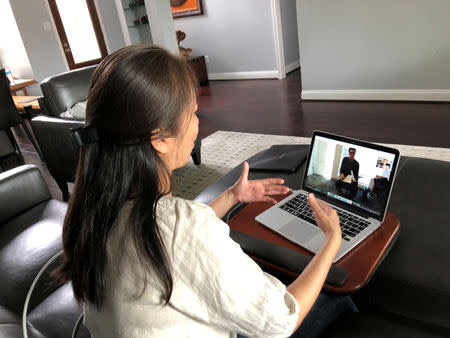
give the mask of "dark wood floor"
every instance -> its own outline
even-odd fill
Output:
[[[375,102],[300,101],[301,83],[299,71],[294,71],[286,79],[278,80],[211,81],[209,87],[202,88],[199,100],[200,135],[203,138],[218,130],[222,130],[283,135],[303,136],[309,137],[314,129],[323,130],[370,141],[439,147],[450,147],[450,103]]]
[[[209,85],[200,89],[198,114],[200,121],[200,136],[203,138],[219,130],[309,137],[314,129],[327,131],[370,141],[438,147],[450,147],[450,103],[373,102],[329,102],[323,101],[309,102],[300,100],[301,84],[299,71],[293,71],[286,79],[276,80],[210,81]],[[16,127],[14,132],[25,157],[25,162],[39,166],[44,175],[54,197],[61,200],[61,193],[23,131]]]

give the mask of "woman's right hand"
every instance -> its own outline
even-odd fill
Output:
[[[310,206],[313,211],[313,214],[318,226],[320,227],[324,234],[326,239],[332,239],[341,241],[342,239],[340,224],[339,218],[336,211],[324,202],[318,199],[312,193],[308,193],[308,202]]]
[[[318,295],[322,288],[333,261],[342,243],[341,232],[339,218],[336,211],[329,206],[324,202],[316,198],[311,192],[308,196],[308,202],[313,211],[314,217],[318,225],[325,235],[325,241],[321,249],[317,252],[308,265],[294,282],[286,288],[295,298],[300,306],[297,324],[298,327],[311,309]]]

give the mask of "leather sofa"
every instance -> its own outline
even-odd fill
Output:
[[[450,253],[448,249],[450,230],[447,211],[450,199],[446,193],[450,183],[450,163],[439,161],[408,157],[403,157],[400,162],[389,208],[401,221],[400,236],[368,284],[352,295],[360,309],[360,313],[344,313],[332,324],[322,336],[328,337],[450,337],[450,275],[449,271]],[[35,275],[48,259],[61,249],[61,231],[66,205],[52,199],[38,169],[28,165],[0,174],[0,337],[21,337],[21,315],[26,295]],[[75,301],[69,284],[59,287],[52,285],[47,276],[37,286],[31,299],[27,323],[30,337],[69,337],[80,311]],[[237,167],[203,191],[195,200],[207,203],[215,198],[239,177],[241,168]],[[299,187],[304,167],[302,165],[296,173],[276,175],[284,178],[289,186],[295,189]],[[251,173],[249,178],[260,178],[274,175],[274,173]],[[78,336],[89,337],[87,330],[83,327]],[[290,277],[279,275],[286,283]]]
[[[78,102],[86,100],[88,95],[89,83],[96,66],[89,66],[52,76],[44,80],[40,85],[43,95],[38,99],[41,111],[41,115],[35,117],[30,121],[39,146],[42,152],[47,168],[61,190],[65,201],[69,200],[69,194],[67,182],[73,182],[78,161],[79,154],[79,150],[76,144],[72,141],[70,130],[83,125],[85,121],[62,118],[59,115]],[[193,160],[196,165],[201,164],[201,138],[197,137],[194,148],[191,154]]]
[[[400,219],[400,236],[388,255],[384,260],[368,285],[355,295],[355,300],[359,302],[361,312],[344,314],[327,330],[327,337],[358,337],[363,332],[365,337],[450,337],[450,224],[448,213],[450,198],[446,192],[450,189],[450,163],[441,161],[410,157],[402,157],[388,208]]]
[[[0,174],[0,338],[13,338],[22,337],[22,313],[27,293],[36,275],[43,265],[54,255],[62,249],[61,236],[63,222],[67,207],[65,203],[52,199],[45,182],[38,168],[31,165],[25,165]],[[54,337],[69,337],[81,311],[74,299],[70,283],[59,287],[53,284],[48,273],[57,265],[51,265],[36,285],[30,300],[27,320],[28,336],[33,338]],[[79,332],[78,337],[90,337],[87,331],[83,326]]]

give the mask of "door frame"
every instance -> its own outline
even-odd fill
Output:
[[[272,18],[274,30],[275,46],[275,54],[276,58],[278,75],[278,79],[282,79],[286,77],[286,68],[284,52],[284,48],[282,28],[281,19],[281,9],[280,0],[271,0],[272,14]]]

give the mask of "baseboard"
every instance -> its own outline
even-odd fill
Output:
[[[301,95],[301,100],[356,100],[379,101],[450,101],[450,90],[445,89],[441,90],[437,89],[438,90],[302,90]]]
[[[208,73],[208,80],[232,80],[255,79],[267,79],[278,78],[278,73],[277,69],[272,71],[262,71],[240,72],[234,72],[212,73]]]
[[[288,73],[298,68],[300,68],[300,60],[296,60],[298,61],[295,61],[289,64],[287,64],[285,68],[286,68],[286,73]]]

